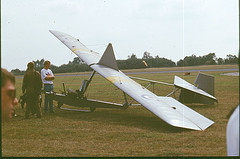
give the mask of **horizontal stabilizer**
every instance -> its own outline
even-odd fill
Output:
[[[113,50],[112,45],[110,42],[109,44],[100,60],[98,63],[98,64],[106,66],[118,71],[119,70],[117,64],[115,56]]]
[[[217,99],[213,96],[206,92],[200,89],[189,83],[181,78],[177,76],[175,76],[174,83],[175,86],[182,89],[179,99],[180,102],[187,103],[193,103],[197,101],[194,101],[194,97],[196,94],[202,96],[206,97],[214,101],[217,101]]]

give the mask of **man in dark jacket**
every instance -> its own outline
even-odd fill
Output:
[[[34,69],[34,64],[33,62],[29,62],[27,66],[28,67],[23,79],[22,91],[24,94],[26,90],[27,99],[26,97],[26,108],[25,117],[28,119],[31,111],[37,113],[37,117],[40,118],[42,117],[39,103],[39,97],[41,93],[42,86],[42,82],[40,73]]]

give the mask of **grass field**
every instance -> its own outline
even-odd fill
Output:
[[[226,128],[228,120],[226,116],[239,102],[239,77],[220,75],[224,72],[204,72],[215,77],[215,96],[219,101],[213,105],[189,104],[187,106],[215,122],[214,124],[204,131],[195,131],[177,128],[170,126],[142,106],[132,106],[125,110],[109,109],[97,109],[92,113],[85,113],[62,110],[55,107],[55,113],[51,115],[45,113],[41,119],[31,116],[29,120],[24,119],[24,111],[19,104],[16,108],[17,117],[13,117],[11,121],[6,123],[2,123],[2,156],[15,157],[41,157],[45,156],[54,157],[70,157],[121,156],[226,156]],[[88,98],[120,103],[124,103],[123,93],[109,82],[97,74],[93,79],[86,94]],[[185,76],[181,73],[142,74],[136,74],[133,76],[155,80],[163,82],[173,83],[175,74],[193,84],[198,73],[195,72],[188,76]],[[82,79],[88,79],[88,76],[67,76],[65,77],[57,77],[54,82],[55,91],[58,92],[62,91],[62,82],[65,82],[66,88],[79,89]],[[155,85],[155,93],[158,95],[166,95],[172,91],[172,87],[161,85]],[[17,98],[21,95],[22,78],[17,78],[16,86],[17,90]],[[200,69],[204,68],[209,69],[220,68],[219,66],[186,67],[185,70],[192,69]],[[179,70],[183,68],[161,68],[160,71],[169,70]],[[238,65],[226,65],[221,68],[238,68]],[[149,84],[141,81],[136,81],[145,86]],[[136,71],[149,71],[147,69]],[[160,69],[152,69],[155,71]],[[63,107],[71,107],[64,105]],[[130,97],[127,98],[131,101]]]

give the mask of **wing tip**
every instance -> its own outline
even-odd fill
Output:
[[[53,30],[49,30],[50,33],[54,34],[58,32],[59,31]]]
[[[55,32],[54,30],[49,30],[50,33]]]

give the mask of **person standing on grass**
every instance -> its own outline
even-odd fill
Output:
[[[55,78],[55,77],[50,69],[49,69],[51,64],[48,60],[44,62],[44,67],[41,71],[41,76],[44,86],[44,91],[47,92],[53,92],[53,81]],[[44,108],[45,113],[54,113],[53,104],[53,100],[47,96],[45,93]]]
[[[41,112],[40,108],[39,101],[40,96],[42,87],[42,82],[40,73],[34,69],[34,64],[33,62],[29,62],[27,65],[27,70],[25,74],[24,75],[22,89],[22,93],[24,94],[26,90],[26,107],[25,118],[28,119],[29,119],[29,115],[31,111],[34,115],[35,113],[37,114],[37,118],[41,118]]]
[[[14,106],[18,104],[18,101],[16,97],[16,90],[14,84],[15,86],[15,79],[14,75],[6,70],[7,69],[1,68],[1,116],[2,122],[4,122],[9,121],[12,116],[12,115],[14,111]]]

